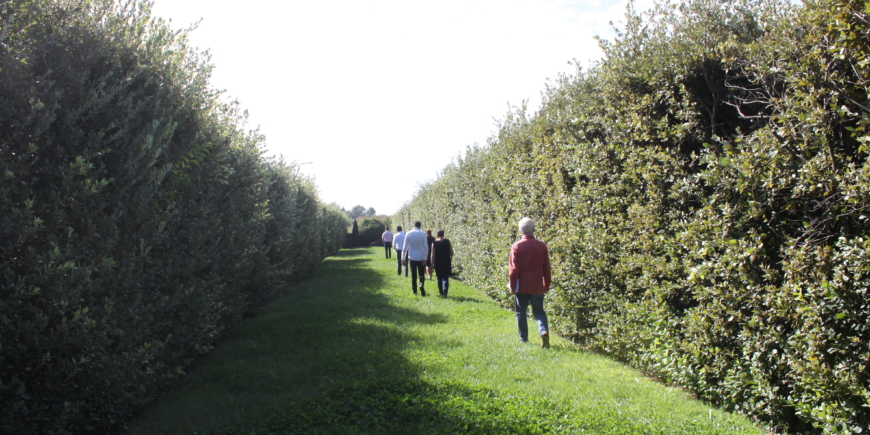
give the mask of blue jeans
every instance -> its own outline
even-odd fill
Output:
[[[447,297],[449,288],[449,275],[444,276],[438,275],[436,269],[436,278],[439,292],[441,296]]]
[[[531,302],[533,314],[538,324],[539,334],[543,334],[544,332],[548,332],[548,323],[546,314],[543,308],[544,294],[530,294],[518,293],[514,295],[514,302],[517,319],[517,323],[519,335],[522,342],[528,341],[527,308]]]

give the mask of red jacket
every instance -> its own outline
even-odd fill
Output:
[[[512,245],[510,256],[509,271],[511,293],[538,294],[544,294],[548,292],[551,281],[551,270],[547,246],[544,242],[537,240],[531,235],[524,235],[522,239]]]

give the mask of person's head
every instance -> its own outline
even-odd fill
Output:
[[[396,229],[397,232],[402,232],[402,228],[401,226],[397,226]]]
[[[420,221],[416,221],[414,224],[414,227],[418,229],[422,228],[421,227],[421,223]]]
[[[443,238],[444,236],[444,231],[443,229],[439,229],[436,234],[438,238]]]
[[[428,236],[432,236],[432,232],[431,229],[427,229],[426,231],[426,235]]]
[[[531,219],[527,217],[523,217],[519,222],[518,226],[521,233],[525,235],[532,235],[534,232],[535,222]]]
[[[385,227],[385,231],[389,231],[389,227],[387,227],[389,226]]]

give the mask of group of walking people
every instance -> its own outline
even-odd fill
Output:
[[[391,252],[395,250],[397,262],[397,273],[401,278],[404,267],[404,276],[408,277],[410,268],[413,294],[417,295],[418,289],[422,297],[426,297],[425,284],[425,275],[431,280],[434,270],[440,297],[447,297],[449,288],[449,278],[452,273],[452,260],[454,253],[450,240],[444,237],[444,230],[437,230],[437,237],[433,237],[431,230],[422,231],[421,223],[416,221],[412,230],[407,233],[403,231],[401,226],[397,226],[395,236],[387,226],[382,236],[385,248],[385,255],[387,259],[391,258]]]
[[[513,297],[514,307],[517,318],[517,327],[520,341],[524,343],[528,341],[527,311],[530,304],[538,327],[542,348],[550,348],[547,314],[544,310],[544,296],[549,290],[551,283],[551,269],[547,245],[534,237],[535,223],[531,218],[522,218],[517,225],[523,238],[513,244],[510,251],[508,288]],[[412,290],[416,296],[418,289],[422,297],[426,296],[424,285],[426,272],[431,280],[433,268],[435,273],[440,296],[447,297],[454,253],[450,241],[444,237],[444,230],[437,230],[437,237],[432,237],[431,230],[421,231],[421,222],[416,221],[412,230],[407,233],[403,232],[401,226],[397,226],[395,236],[387,226],[381,238],[384,243],[386,259],[390,259],[392,251],[396,252],[398,276],[402,277],[403,269],[407,278],[410,265]]]

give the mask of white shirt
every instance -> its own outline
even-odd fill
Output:
[[[394,250],[398,251],[402,251],[405,237],[406,234],[402,231],[403,232],[398,232],[395,236],[393,240],[393,246]]]
[[[406,234],[404,242],[405,248],[403,251],[403,259],[409,259],[413,261],[420,261],[425,260],[428,256],[428,240],[426,234],[420,229],[415,227],[413,230]]]
[[[393,238],[393,233],[388,230],[382,234],[382,241],[385,242],[391,242]]]

